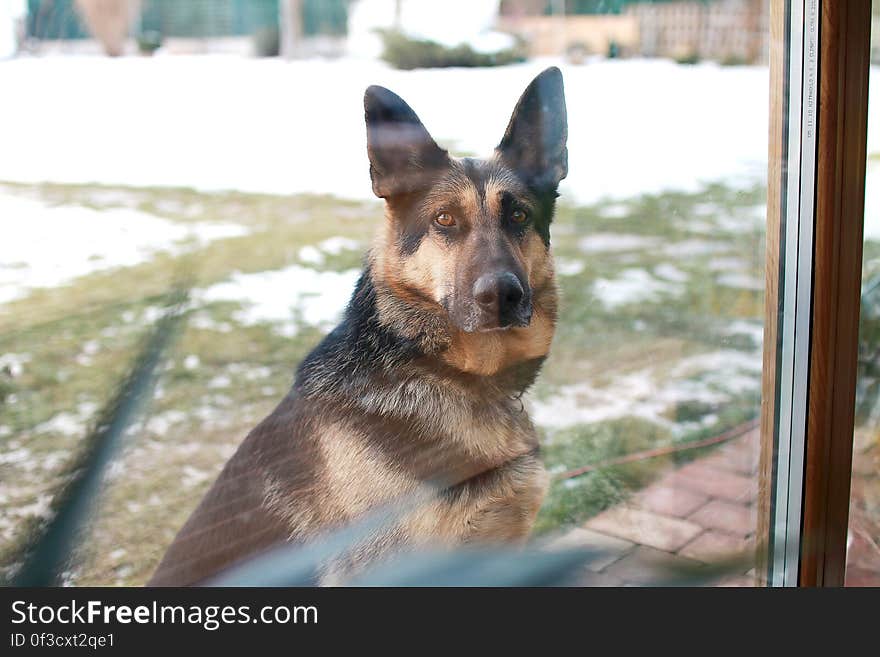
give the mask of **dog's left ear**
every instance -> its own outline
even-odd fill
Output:
[[[537,76],[528,86],[517,103],[503,138],[496,149],[505,163],[525,177],[529,184],[540,190],[553,191],[567,174],[568,168],[567,135],[567,117],[562,74],[558,68],[550,67]]]
[[[396,194],[412,191],[424,184],[425,174],[449,162],[447,151],[438,146],[415,113],[404,100],[390,90],[380,86],[370,86],[366,91],[364,98],[368,153],[373,191],[378,197],[387,198]]]

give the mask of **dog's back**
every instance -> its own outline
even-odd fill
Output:
[[[290,538],[290,531],[283,518],[273,514],[266,504],[267,494],[262,462],[279,458],[285,459],[296,480],[304,481],[309,475],[306,470],[315,462],[289,448],[285,437],[292,438],[296,430],[296,422],[291,400],[285,399],[274,412],[251,432],[222,470],[218,478],[179,532],[148,584],[152,586],[180,586],[201,582],[237,561],[244,555],[254,555]]]

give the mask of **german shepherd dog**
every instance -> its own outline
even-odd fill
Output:
[[[364,107],[373,193],[385,200],[385,219],[341,323],[300,363],[291,392],[246,438],[171,545],[149,585],[196,585],[240,560],[284,541],[305,542],[323,531],[348,523],[383,503],[410,495],[431,482],[439,492],[341,565],[336,562],[318,576],[321,583],[340,583],[391,549],[525,540],[545,494],[547,476],[539,459],[536,433],[519,399],[534,380],[550,348],[557,317],[557,295],[549,232],[560,180],[567,175],[567,122],[562,77],[558,68],[548,68],[532,81],[524,92],[493,155],[488,159],[454,158],[437,145],[412,109],[394,93],[377,85],[367,88]]]

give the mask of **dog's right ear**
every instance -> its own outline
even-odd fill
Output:
[[[415,113],[398,95],[381,86],[370,86],[366,91],[364,99],[368,153],[373,192],[379,197],[384,198],[417,189],[424,183],[424,173],[448,163],[448,152],[437,145]]]

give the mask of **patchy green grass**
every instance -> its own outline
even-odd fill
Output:
[[[719,353],[718,368],[735,355],[760,360],[759,330],[764,298],[752,281],[763,281],[762,189],[738,192],[716,184],[694,194],[668,193],[582,207],[562,206],[552,234],[562,295],[560,324],[551,355],[529,401],[537,418],[555,403],[563,422],[538,422],[551,474],[661,445],[685,442],[719,432],[757,414],[759,375],[740,372],[719,376],[709,365],[682,370],[682,364]],[[9,566],[24,535],[38,526],[87,425],[129,363],[146,326],[154,320],[158,300],[176,280],[185,279],[201,290],[241,273],[263,272],[298,265],[330,273],[357,268],[382,215],[381,205],[316,196],[285,197],[186,190],[57,185],[1,185],[4,192],[35,197],[51,205],[79,204],[97,209],[134,208],[180,223],[223,221],[247,226],[248,234],[214,241],[179,254],[161,253],[141,265],[91,273],[59,288],[35,290],[24,298],[0,306],[0,355],[14,355],[21,365],[0,373],[0,566]],[[157,392],[140,426],[133,428],[125,451],[108,474],[104,493],[69,580],[77,584],[140,584],[149,576],[166,546],[245,434],[274,407],[289,387],[295,366],[327,328],[297,320],[293,334],[271,323],[244,322],[239,302],[198,302],[161,375]],[[539,517],[537,531],[548,532],[583,520],[626,496],[675,463],[672,457],[607,468],[553,485]],[[327,252],[319,264],[304,258],[300,249],[340,235],[355,240],[364,248]],[[592,396],[610,389],[633,397],[630,406],[606,408]],[[651,403],[666,394],[669,404]]]
[[[681,413],[698,419],[718,412],[718,419],[707,426],[676,435],[666,427],[634,416],[590,424],[581,424],[553,433],[551,440],[545,435],[542,457],[551,474],[551,485],[537,519],[534,531],[539,534],[557,531],[563,527],[581,524],[597,513],[626,499],[631,492],[641,489],[664,471],[705,454],[713,448],[691,449],[623,464],[610,465],[573,477],[562,476],[567,472],[586,465],[600,464],[613,459],[663,446],[683,445],[716,435],[755,417],[758,409],[756,395],[746,395],[726,403],[720,408],[699,404],[699,411],[692,416],[689,403],[682,404],[673,410],[676,422],[689,421],[681,419]]]
[[[719,433],[757,416],[759,405],[761,320],[763,312],[763,259],[764,255],[763,190],[736,191],[714,184],[697,194],[669,193],[639,197],[623,203],[608,203],[587,207],[563,207],[555,227],[554,251],[559,263],[581,261],[584,270],[576,275],[560,275],[562,298],[560,324],[551,355],[532,395],[536,403],[551,403],[567,388],[588,380],[598,386],[632,378],[631,385],[618,386],[621,395],[644,396],[644,404],[631,404],[634,415],[573,424],[562,428],[544,427],[544,461],[553,474],[661,445],[684,444]],[[671,456],[606,468],[568,480],[555,479],[539,515],[536,531],[545,532],[576,524],[619,501],[680,461],[694,458],[706,450],[688,450]],[[725,389],[724,383],[702,369],[683,376],[675,370],[684,362],[719,350],[752,359],[756,367],[743,375],[753,384]],[[597,294],[599,280],[614,280],[635,269],[647,273],[643,280],[670,284],[647,298],[607,306]],[[719,394],[709,401],[684,396],[660,413],[651,412],[652,394],[662,395],[667,387],[680,384]],[[584,239],[596,246],[596,235],[630,236],[631,249],[622,241],[609,240],[608,248],[584,251]],[[739,276],[747,285],[735,285]]]

